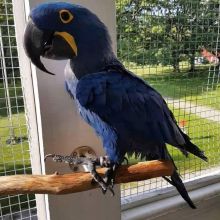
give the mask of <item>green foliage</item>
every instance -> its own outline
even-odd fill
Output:
[[[20,77],[19,79],[16,79],[16,84],[12,83],[9,86],[9,93],[11,105],[11,109],[13,114],[19,112],[23,112],[24,110],[24,103],[22,90]],[[7,107],[7,96],[3,83],[0,83],[0,118],[6,116],[7,116],[8,112]]]
[[[175,72],[179,72],[179,63],[184,60],[189,59],[191,66],[190,68],[193,72],[195,68],[194,61],[196,54],[204,47],[212,51],[215,47],[218,31],[218,13],[219,5],[218,1],[211,0],[207,1],[201,0],[170,0],[138,0],[117,0],[117,5],[118,43],[118,56],[124,61],[129,61],[144,65],[153,65],[157,64],[168,65],[172,65]]]
[[[196,69],[190,77],[186,77],[188,72],[188,62],[180,62],[180,73],[176,74],[172,72],[171,66],[165,66],[161,65],[153,66],[135,66],[132,62],[131,66],[129,62],[129,69],[136,74],[145,80],[151,85],[165,97],[171,97],[178,100],[187,101],[191,102],[198,105],[204,106],[208,106],[216,110],[220,110],[220,93],[219,80],[218,69],[212,68],[208,65],[196,65]],[[208,75],[213,80],[207,81]]]

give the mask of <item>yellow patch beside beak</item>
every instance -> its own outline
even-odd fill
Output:
[[[77,57],[77,48],[75,40],[73,36],[66,32],[55,32],[54,36],[55,35],[56,37],[56,35],[60,36],[67,42],[74,52]]]

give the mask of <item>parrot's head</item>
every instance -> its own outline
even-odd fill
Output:
[[[41,57],[58,60],[65,59],[71,59],[73,68],[79,75],[84,71],[90,72],[95,70],[100,67],[114,56],[112,51],[111,42],[108,32],[105,26],[96,15],[89,10],[81,6],[62,2],[55,2],[53,3],[45,3],[39,5],[31,11],[26,29],[24,35],[24,47],[27,55],[38,68],[48,73],[50,73],[45,67],[41,61]]]

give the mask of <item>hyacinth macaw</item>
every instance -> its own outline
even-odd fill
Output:
[[[106,173],[106,179],[98,178],[97,182],[102,182],[103,191],[108,190],[115,176],[116,169],[122,162],[126,154],[136,154],[148,160],[161,159],[169,160],[173,161],[167,149],[166,144],[169,144],[179,149],[183,154],[187,156],[189,152],[202,159],[207,161],[207,157],[204,154],[196,145],[192,143],[187,135],[181,131],[172,113],[163,98],[157,91],[144,81],[125,68],[119,60],[114,55],[109,34],[106,27],[95,14],[86,8],[78,5],[61,2],[40,4],[31,11],[24,37],[24,45],[26,53],[33,63],[40,69],[48,73],[50,73],[41,62],[40,56],[56,60],[65,59],[69,60],[65,69],[66,88],[76,103],[80,114],[87,123],[92,126],[97,134],[101,139],[105,150],[110,162],[110,166]],[[163,177],[174,186],[189,205],[190,207],[195,208],[176,169],[170,177]]]

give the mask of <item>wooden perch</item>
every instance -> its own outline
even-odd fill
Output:
[[[91,182],[92,178],[90,173],[77,173],[65,174],[61,175],[56,173],[51,175],[22,175],[4,176],[0,177],[0,195],[28,194],[66,194],[80,192],[96,188],[99,186],[97,185],[92,185]],[[170,176],[174,169],[172,162],[168,161],[156,161],[143,162],[133,165],[122,165],[119,169],[118,167],[115,183],[124,183],[144,180],[157,177],[164,176]],[[100,175],[103,175],[106,169],[105,168],[101,168],[97,170]]]

